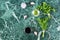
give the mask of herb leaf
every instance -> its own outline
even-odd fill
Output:
[[[48,25],[49,18],[47,17],[43,18],[38,18],[36,19],[40,26],[41,26],[42,30],[46,30]]]
[[[45,13],[44,14],[44,15],[49,14],[50,14],[51,11],[55,11],[54,12],[56,11],[55,8],[51,7],[50,5],[45,2],[41,3],[43,4],[37,6],[37,9]]]

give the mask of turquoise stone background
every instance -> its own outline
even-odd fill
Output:
[[[60,23],[60,22],[59,18],[60,20],[60,0],[0,0],[0,40],[37,40],[37,36],[35,34],[34,36],[33,30],[30,34],[27,34],[24,32],[25,28],[29,26],[30,27],[35,30],[34,31],[37,31],[39,33],[40,30],[41,32],[41,29],[38,24],[33,18],[34,16],[32,14],[32,10],[38,5],[45,1],[45,2],[49,3],[52,7],[56,8],[56,12],[52,12],[51,15],[53,15],[56,19],[56,20],[59,22],[55,22],[53,18],[49,21],[52,21],[49,23],[49,27],[48,27],[47,31],[49,31],[51,35],[49,36],[51,36],[50,40],[60,40],[60,31],[56,31],[58,30],[56,29],[60,24],[57,23]],[[22,9],[21,7],[21,3],[23,2],[27,3],[27,5],[26,9]],[[32,1],[36,3],[36,4],[32,6],[28,3]],[[28,15],[28,18],[26,20],[22,17],[25,15]],[[17,19],[13,16],[13,12],[17,17]],[[7,6],[6,5],[8,5],[8,9]],[[7,4],[7,2],[8,2],[8,3]],[[42,40],[42,39],[41,38],[41,40]],[[59,21],[58,21],[58,20],[59,20]]]

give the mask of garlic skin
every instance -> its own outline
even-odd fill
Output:
[[[36,4],[34,2],[30,2],[31,6],[32,5]]]
[[[34,32],[34,33],[37,37],[37,32],[35,31]]]

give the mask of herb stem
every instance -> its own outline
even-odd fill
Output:
[[[43,30],[42,32],[42,36],[44,39],[45,30]]]

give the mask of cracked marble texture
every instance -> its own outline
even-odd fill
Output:
[[[33,30],[30,34],[26,34],[24,30],[25,30],[25,28],[29,26],[30,27],[38,32],[41,31],[41,27],[40,29],[38,24],[34,19],[34,18],[32,14],[32,10],[38,5],[45,1],[45,2],[49,3],[52,7],[56,8],[56,12],[52,12],[52,14],[53,18],[49,21],[51,21],[49,25],[48,31],[49,31],[51,35],[49,36],[51,36],[50,40],[60,40],[60,30],[58,30],[60,26],[60,0],[0,0],[0,40],[37,40],[37,36],[35,34],[34,36]],[[25,7],[27,8],[23,9],[21,7],[21,3],[22,3],[25,2],[27,6]],[[34,5],[30,5],[30,3],[31,1],[35,3]],[[25,19],[24,20],[24,15],[27,15],[27,18]],[[42,39],[41,38],[41,40],[42,40]]]

